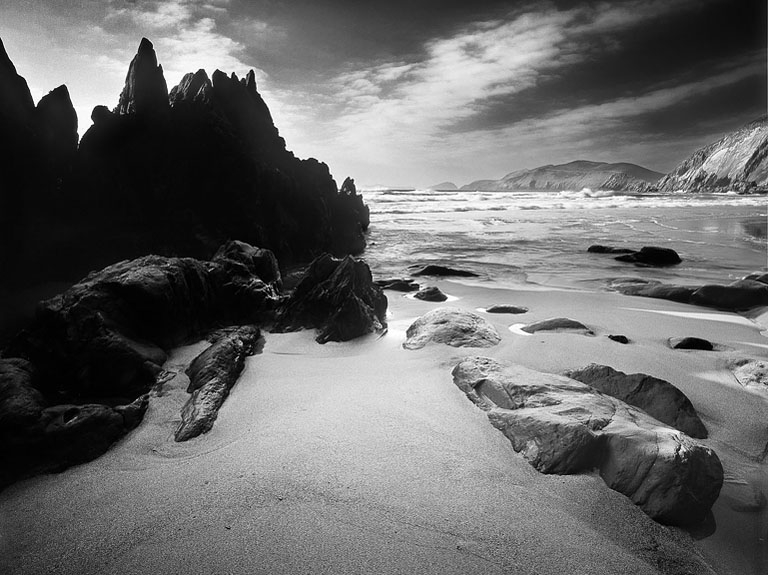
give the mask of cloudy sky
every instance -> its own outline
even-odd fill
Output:
[[[579,159],[634,162],[659,171],[668,171],[697,148],[766,113],[766,0],[635,0],[584,2],[546,1],[389,0],[380,2],[325,0],[0,0],[0,36],[19,73],[26,78],[36,100],[63,82],[68,86],[79,115],[81,135],[90,124],[90,111],[97,103],[115,107],[127,68],[142,36],[152,39],[170,88],[187,72],[202,68],[243,74],[255,68],[258,84],[289,147],[300,157],[314,156],[327,163],[338,181],[351,174],[359,184],[428,185],[450,179],[460,185],[479,178],[498,178],[516,169]]]

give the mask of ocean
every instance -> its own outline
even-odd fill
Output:
[[[727,283],[755,271],[768,270],[767,224],[768,220],[768,197],[725,194],[637,194],[609,191],[552,191],[530,190],[508,191],[451,191],[363,189],[362,193],[371,211],[369,246],[364,255],[376,278],[407,276],[410,265],[436,263],[469,270],[479,274],[477,281],[486,285],[591,289],[604,289],[611,280],[622,277],[635,277],[685,285]],[[639,250],[643,246],[657,246],[675,249],[684,262],[668,268],[645,268],[615,261],[611,255],[586,253],[592,243]]]

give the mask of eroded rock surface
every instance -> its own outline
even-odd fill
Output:
[[[245,358],[255,352],[257,342],[261,336],[259,329],[253,326],[243,326],[220,337],[208,348],[196,357],[186,371],[190,381],[188,390],[192,395],[182,409],[181,414],[182,420],[175,433],[175,440],[179,442],[188,440],[207,432],[211,429],[218,415],[219,410],[240,376],[245,364]]]
[[[580,322],[569,318],[551,318],[531,323],[520,328],[527,333],[535,333],[541,331],[571,332],[580,333],[586,335],[593,335],[593,331]]]
[[[744,358],[732,361],[728,365],[738,382],[743,386],[748,387],[753,387],[768,392],[768,361],[748,358]]]
[[[627,496],[653,519],[667,524],[688,525],[702,521],[717,498],[723,481],[723,467],[714,451],[679,431],[666,427],[640,410],[570,378],[537,372],[517,365],[505,364],[491,358],[473,357],[462,360],[453,370],[454,383],[474,402],[488,413],[489,420],[511,441],[514,449],[523,455],[530,464],[543,473],[577,473],[596,468],[609,487]]]
[[[440,343],[455,347],[476,347],[485,348],[497,345],[501,339],[495,327],[477,314],[457,308],[446,307],[434,309],[417,319],[406,331],[407,338],[403,345],[405,349],[415,350],[420,349],[429,343]]]
[[[387,299],[380,288],[373,283],[370,269],[364,261],[348,256],[340,260],[325,254],[314,260],[284,306],[280,311],[274,329],[283,332],[305,328],[318,330],[317,342],[324,343],[331,341],[347,341],[369,333],[382,333],[386,328]]]
[[[708,436],[707,431],[687,396],[672,384],[662,379],[641,373],[627,374],[604,365],[591,364],[583,368],[566,372],[565,376],[584,383],[601,392],[641,409],[652,417],[693,437],[702,439]]]

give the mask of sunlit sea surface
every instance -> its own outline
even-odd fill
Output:
[[[727,194],[635,194],[586,190],[577,191],[482,191],[361,190],[371,210],[371,224],[365,257],[377,278],[404,276],[412,264],[437,263],[474,271],[480,275],[479,282],[505,286],[539,286],[603,289],[612,278],[637,277],[687,285],[730,282],[754,271],[767,270],[766,230],[768,197]],[[592,243],[635,249],[645,246],[670,247],[679,253],[684,263],[670,268],[644,268],[615,261],[611,255],[586,253]]]

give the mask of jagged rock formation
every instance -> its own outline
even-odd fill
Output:
[[[92,112],[93,125],[83,136],[77,149],[76,117],[65,86],[51,92],[35,108],[25,81],[18,75],[3,48],[0,52],[0,159],[3,176],[19,186],[3,186],[0,207],[7,241],[2,243],[3,269],[8,271],[9,281],[30,283],[52,279],[74,281],[89,270],[145,254],[182,255],[206,259],[226,240],[236,239],[274,250],[285,264],[307,261],[326,251],[339,255],[361,252],[365,246],[364,233],[369,224],[369,212],[353,183],[340,193],[326,165],[314,159],[299,160],[286,147],[258,90],[253,70],[243,79],[217,71],[209,78],[203,69],[188,75],[169,93],[151,41],[143,39],[128,69],[125,85],[113,110],[98,105]],[[41,266],[40,254],[56,253]],[[35,227],[35,236],[24,231]]]
[[[340,260],[325,254],[312,262],[304,276],[280,311],[274,327],[274,331],[294,331],[305,328],[318,330],[317,342],[324,343],[331,341],[347,341],[369,333],[384,333],[387,325],[386,319],[387,299],[380,287],[373,283],[370,270],[365,262],[349,256]]]
[[[462,190],[489,190],[542,189],[579,191],[583,189],[644,192],[650,190],[663,174],[629,163],[614,163],[594,162],[581,160],[559,165],[548,165],[530,169],[519,170],[508,174],[499,180],[478,180],[461,187]]]
[[[698,150],[658,182],[659,191],[714,192],[730,191],[745,192],[765,190],[768,186],[768,117],[763,117],[745,126]]]
[[[663,523],[679,525],[695,524],[703,520],[718,496],[723,482],[723,468],[715,452],[677,430],[661,426],[659,422],[638,409],[610,396],[597,392],[587,385],[566,377],[537,372],[517,365],[502,363],[490,358],[472,357],[462,360],[452,371],[454,382],[474,403],[487,412],[490,422],[505,435],[530,464],[543,473],[571,474],[596,469],[609,487],[627,496],[649,516]]]
[[[259,329],[253,326],[243,326],[223,335],[214,341],[211,346],[196,357],[186,371],[190,381],[187,391],[192,395],[182,409],[181,414],[182,420],[174,435],[176,442],[186,441],[209,431],[212,427],[222,405],[237,381],[245,365],[245,358],[255,352],[257,342],[261,336]]]
[[[568,371],[564,375],[588,385],[594,389],[641,409],[650,416],[695,438],[707,439],[708,433],[688,397],[671,383],[642,373],[628,374],[603,365],[591,364],[584,368]]]
[[[417,319],[406,331],[407,340],[402,344],[405,349],[418,350],[430,343],[436,343],[448,345],[454,347],[469,347],[488,348],[496,345],[502,340],[494,326],[475,313],[457,308],[446,307],[434,309]]]

